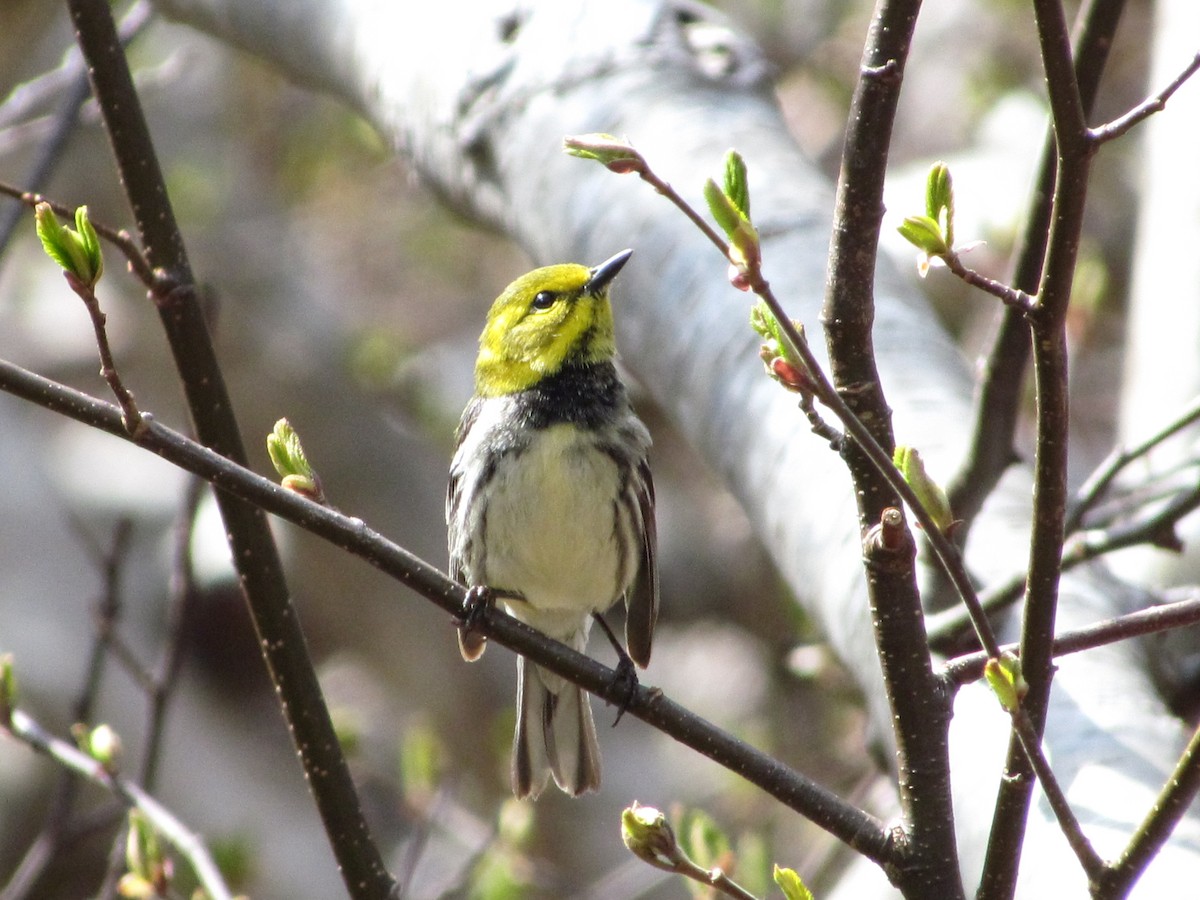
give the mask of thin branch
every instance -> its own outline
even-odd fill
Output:
[[[942,532],[937,523],[896,468],[889,454],[829,380],[804,335],[791,320],[759,268],[749,272],[748,288],[764,302],[775,318],[790,349],[802,362],[811,376],[813,391],[801,399],[800,406],[815,433],[840,451],[844,447],[845,437],[823,421],[812,405],[812,396],[832,411],[887,484],[912,511],[927,537],[936,559],[953,584],[964,605],[968,619],[976,629],[980,644],[986,648],[998,648],[998,642],[958,550]],[[667,183],[657,176],[647,162],[639,157],[636,172],[696,224],[727,260],[731,259],[729,244]]]
[[[164,645],[153,675],[147,714],[146,737],[137,780],[151,790],[157,780],[160,752],[165,735],[166,715],[177,684],[183,660],[184,628],[196,596],[196,590],[192,556],[192,540],[200,503],[208,490],[207,484],[199,478],[190,478],[185,490],[182,506],[175,527],[172,552],[173,560],[168,606],[168,619]]]
[[[617,706],[628,701],[626,711],[747,780],[817,824],[866,857],[882,865],[893,863],[897,852],[890,830],[881,822],[763,752],[739,740],[678,705],[653,688],[639,687],[632,698],[613,670],[553,640],[496,609],[486,610],[478,627],[484,635]],[[466,589],[427,563],[367,527],[365,523],[288,491],[145,415],[146,428],[136,441],[137,445],[202,478],[225,492],[293,523],[360,558],[422,595],[456,619],[462,615]],[[134,441],[123,427],[119,408],[0,360],[0,389],[122,439]]]
[[[1105,493],[1115,478],[1131,463],[1147,455],[1159,445],[1200,419],[1200,397],[1196,397],[1184,411],[1170,423],[1138,444],[1128,448],[1118,446],[1111,451],[1079,488],[1066,521],[1067,532],[1071,533],[1078,529],[1083,519]]]
[[[1056,638],[1053,645],[1053,655],[1055,659],[1075,653],[1154,633],[1200,624],[1200,595],[1181,600],[1160,604],[1064,633]],[[956,657],[943,664],[941,672],[953,685],[960,686],[983,677],[984,668],[989,657],[986,653],[979,651]],[[1019,643],[1002,645],[1001,651],[1019,654]]]
[[[93,287],[86,283],[71,272],[67,271],[63,273],[71,288],[83,302],[90,318],[101,363],[100,373],[116,398],[122,410],[127,429],[136,437],[136,433],[142,426],[142,419],[133,394],[124,384],[116,366],[106,328],[107,317],[101,308]]]
[[[1094,144],[1099,145],[1122,136],[1152,115],[1165,109],[1167,102],[1173,94],[1200,70],[1200,51],[1172,82],[1156,94],[1147,99],[1124,115],[1106,124],[1089,130],[1089,138]]]
[[[1117,550],[1144,544],[1171,549],[1177,549],[1179,539],[1174,536],[1174,526],[1183,518],[1200,507],[1200,482],[1184,493],[1173,487],[1167,495],[1171,499],[1152,515],[1135,521],[1104,527],[1093,527],[1081,532],[1084,516],[1094,510],[1115,479],[1128,465],[1145,456],[1162,443],[1200,419],[1200,398],[1196,398],[1183,413],[1158,432],[1129,448],[1115,447],[1079,488],[1069,506],[1064,528],[1067,539],[1063,551],[1061,565],[1064,571]],[[958,640],[973,623],[966,609],[955,607],[926,617],[931,645],[937,648]],[[995,583],[979,592],[979,605],[988,616],[1003,609],[1020,598],[1025,585],[1025,574],[1020,571],[1004,581]],[[1139,505],[1144,506],[1163,497],[1140,497]]]
[[[999,299],[1007,306],[1022,314],[1027,313],[1035,308],[1038,299],[1021,290],[986,276],[964,265],[959,252],[951,251],[940,258],[951,272],[966,283]]]
[[[1023,748],[1025,755],[1039,782],[1063,834],[1090,880],[1094,880],[1103,873],[1106,865],[1084,833],[1047,759],[1041,749],[1041,737],[1021,705],[1011,716],[1014,730]]]
[[[63,157],[65,149],[78,124],[80,110],[92,94],[82,60],[77,51],[70,54],[55,75],[44,87],[55,95],[61,94],[50,131],[20,182],[34,191],[42,190]],[[122,46],[127,46],[146,29],[153,19],[154,9],[148,1],[138,0],[131,7],[120,23],[119,32]],[[21,220],[21,207],[13,206],[0,211],[0,257],[2,257]],[[12,114],[20,115],[20,109],[13,109]],[[30,96],[31,102],[37,98]]]
[[[981,900],[1010,897],[1016,883],[1038,761],[1030,749],[1039,746],[1045,725],[1053,670],[1053,645],[1058,605],[1067,500],[1068,375],[1065,324],[1083,219],[1092,149],[1086,139],[1086,125],[1064,12],[1059,0],[1033,0],[1037,31],[1049,96],[1058,157],[1050,229],[1036,308],[1029,313],[1037,406],[1033,496],[1034,510],[1021,634],[1022,671],[1029,688],[1018,711],[1028,717],[1033,730],[1019,729],[1010,741],[1004,772],[999,788],[979,893]],[[1090,855],[1083,854],[1080,859],[1089,866]]]
[[[1014,441],[1030,348],[1029,327],[1022,312],[1012,307],[1003,313],[996,335],[984,363],[969,450],[962,467],[946,488],[952,508],[962,523],[958,534],[964,543],[973,520],[1002,475],[1016,459]],[[1055,187],[1057,151],[1052,126],[1044,138],[1033,195],[1020,234],[1011,283],[1015,289],[1028,293],[1035,292],[1041,279]],[[1126,0],[1085,0],[1078,14],[1075,66],[1076,81],[1086,113],[1092,110]]]
[[[86,531],[79,529],[84,546],[103,577],[103,588],[97,607],[97,626],[94,630],[80,691],[71,707],[72,722],[89,722],[101,687],[108,656],[108,643],[112,628],[119,615],[121,592],[120,584],[132,529],[130,521],[123,518],[115,526],[109,548],[102,548]],[[61,768],[57,779],[44,823],[0,894],[1,900],[14,900],[28,896],[36,887],[46,869],[64,848],[78,838],[79,832],[72,819],[80,783],[73,770]]]
[[[7,727],[11,734],[32,749],[49,757],[61,766],[110,792],[128,808],[135,808],[142,812],[155,828],[189,863],[201,884],[214,900],[232,900],[232,895],[201,839],[148,793],[110,771],[102,764],[62,739],[56,738],[20,709],[12,711]]]
[[[187,256],[146,120],[118,37],[107,0],[68,0],[68,8],[141,240],[159,288],[152,293],[200,441],[231,460],[244,464],[246,455]],[[260,647],[347,889],[363,898],[391,898],[398,891],[369,827],[327,709],[287,587],[278,551],[263,511],[220,492],[216,498],[229,539],[232,558],[255,625]]]
[[[1102,884],[1107,896],[1124,897],[1161,849],[1200,791],[1200,729],[1197,729],[1150,810],[1121,856],[1104,875]]]
[[[894,445],[890,411],[877,370],[872,331],[875,314],[874,291],[878,245],[884,210],[883,191],[895,116],[920,4],[919,0],[877,0],[848,114],[837,186],[822,316],[834,392],[855,415],[842,422],[852,437],[841,453],[853,481],[861,529],[873,529],[864,541],[865,574],[876,644],[893,723],[899,793],[907,844],[902,865],[891,874],[894,882],[906,896],[962,897],[963,886],[957,860],[954,814],[949,791],[948,700],[940,694],[932,668],[914,565],[915,547],[910,536],[895,552],[886,546],[881,525],[899,503],[900,492],[892,488],[890,449]],[[985,617],[978,620],[984,646],[996,646]],[[873,440],[861,441],[859,431],[866,432]]]

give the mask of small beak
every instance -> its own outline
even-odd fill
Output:
[[[596,294],[604,290],[617,275],[633,253],[633,249],[625,249],[595,267],[591,271],[591,276],[586,286],[587,293]]]

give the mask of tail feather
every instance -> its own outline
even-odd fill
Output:
[[[600,782],[600,757],[594,721],[588,697],[582,689],[530,664],[522,657],[518,659],[517,725],[514,741],[512,778],[514,794],[518,797],[537,798],[552,776],[560,789],[573,796],[598,789]],[[556,685],[557,693],[547,687],[547,681]]]

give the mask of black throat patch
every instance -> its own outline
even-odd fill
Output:
[[[544,428],[564,422],[587,428],[595,428],[613,421],[613,413],[619,410],[627,403],[625,389],[612,362],[603,362],[583,365],[568,365],[554,375],[545,378],[537,384],[515,395],[516,411],[524,425],[534,428]]]

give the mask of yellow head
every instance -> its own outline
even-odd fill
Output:
[[[612,359],[615,353],[613,321],[608,292],[609,285],[633,252],[626,249],[592,269],[574,263],[539,268],[514,281],[493,303],[481,339],[475,372],[476,394],[485,397],[505,395],[526,389],[561,370],[565,365],[593,363]]]

